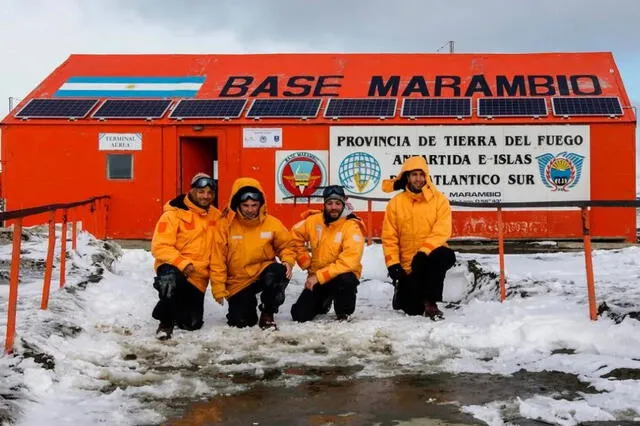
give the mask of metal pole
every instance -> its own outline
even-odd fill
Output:
[[[12,243],[12,253],[10,271],[9,302],[8,306],[7,323],[5,343],[5,353],[11,353],[13,349],[13,345],[16,325],[16,316],[19,278],[21,237],[22,231],[22,218],[17,218],[14,224]]]
[[[10,97],[8,98],[9,106],[9,112],[11,112],[13,108],[14,102],[14,97]]]
[[[499,262],[499,266],[500,270],[499,279],[500,301],[503,303],[506,298],[505,274],[504,243],[504,224],[502,214],[502,208],[498,206],[497,210],[498,230],[498,242]]]
[[[449,42],[449,53],[454,53],[454,45],[455,41],[451,40]]]
[[[597,320],[597,313],[596,302],[592,256],[592,250],[590,230],[590,224],[589,211],[588,207],[582,207],[581,211],[583,232],[583,239],[587,284],[589,315],[591,320]]]

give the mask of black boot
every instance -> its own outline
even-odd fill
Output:
[[[163,341],[171,338],[174,327],[173,323],[171,322],[160,322],[160,323],[156,331],[156,338]]]

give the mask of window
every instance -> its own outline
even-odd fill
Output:
[[[129,180],[133,178],[133,155],[129,154],[107,154],[107,178],[115,180],[123,180],[121,179]]]

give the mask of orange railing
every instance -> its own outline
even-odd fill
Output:
[[[10,280],[5,347],[5,353],[12,353],[16,324],[16,310],[17,304],[23,219],[29,217],[33,219],[34,224],[48,222],[48,246],[46,258],[41,304],[41,309],[47,309],[50,291],[55,243],[55,229],[57,221],[61,223],[61,245],[59,286],[63,287],[66,280],[66,265],[67,231],[69,220],[71,224],[71,231],[72,251],[77,248],[77,222],[82,221],[84,228],[99,238],[106,238],[110,196],[98,196],[81,201],[63,204],[55,204],[5,212],[0,213],[0,221],[13,222],[12,254],[10,266]],[[37,219],[45,213],[49,213],[47,218]]]
[[[451,206],[482,208],[492,208],[497,209],[497,230],[499,265],[499,290],[501,303],[506,299],[504,236],[504,229],[503,210],[510,208],[533,208],[568,207],[581,209],[581,216],[587,287],[587,292],[590,320],[597,320],[597,313],[592,253],[589,208],[593,207],[618,208],[623,207],[636,208],[640,207],[640,200],[634,200],[601,200],[567,201],[527,202],[481,203],[450,201]],[[372,202],[388,202],[390,198],[378,198],[350,195],[348,198],[367,201],[367,242],[370,246],[373,242],[373,215]],[[311,205],[311,198],[322,198],[318,196],[289,196],[284,199],[294,199],[294,206],[297,205],[297,199],[307,199],[307,205]]]

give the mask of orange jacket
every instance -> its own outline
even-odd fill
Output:
[[[419,251],[428,254],[437,247],[444,246],[451,235],[452,229],[452,220],[449,200],[434,185],[431,179],[427,165],[423,157],[415,156],[405,161],[399,175],[394,180],[384,180],[383,185],[383,191],[390,192],[394,190],[403,189],[403,191],[392,198],[387,205],[382,228],[382,240],[385,263],[388,267],[399,262],[405,270],[409,272],[412,258]],[[421,193],[415,194],[405,189],[406,183],[405,172],[418,169],[424,171],[426,178],[426,183]]]
[[[266,213],[266,202],[262,205],[259,215],[256,219],[248,220],[232,211],[230,204],[234,196],[242,187],[249,186],[257,188],[266,199],[263,189],[257,180],[250,178],[239,178],[233,183],[227,217],[222,220],[216,230],[216,244],[213,245],[211,253],[211,269],[210,276],[214,298],[218,300],[232,296],[256,281],[265,267],[276,261],[276,257],[292,266],[295,264],[295,253],[291,236],[288,230],[277,218]]]
[[[212,206],[205,210],[197,206],[185,195],[181,195],[165,204],[163,213],[156,224],[151,244],[151,252],[155,259],[154,269],[163,264],[172,264],[182,271],[187,266],[192,263],[196,271],[188,277],[188,281],[204,293],[209,282],[209,254],[213,245],[214,229],[221,214],[219,210]]]
[[[364,249],[364,224],[354,215],[342,217],[328,225],[324,223],[323,212],[315,210],[311,210],[303,213],[303,220],[296,224],[292,229],[293,238],[296,244],[297,258],[298,265],[312,274],[316,274],[319,283],[323,284],[343,273],[352,272],[360,279],[362,268],[361,260]],[[311,257],[305,247],[305,242],[309,242],[311,253]]]

